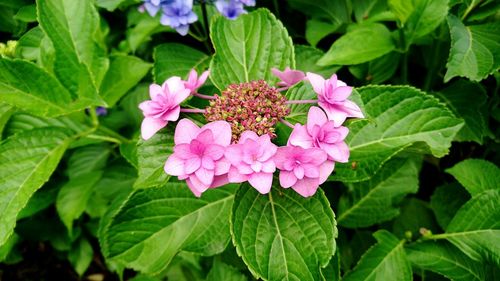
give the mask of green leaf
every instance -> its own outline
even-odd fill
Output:
[[[136,188],[146,188],[160,186],[169,181],[170,176],[165,173],[164,169],[164,165],[169,155],[172,154],[174,145],[174,133],[173,126],[170,125],[160,131],[147,141],[140,139],[137,145],[138,174],[138,178],[134,186]]]
[[[494,280],[492,279],[487,279],[487,267],[486,265],[473,260],[463,254],[455,247],[445,241],[426,241],[408,246],[406,249],[407,256],[411,263],[422,269],[432,271],[443,275],[451,280],[460,281],[473,281]]]
[[[129,13],[127,15],[127,21],[126,40],[124,43],[133,52],[134,52],[145,43],[151,40],[152,35],[160,32],[164,32],[173,31],[170,27],[161,25],[159,18],[155,17],[151,17],[148,13],[141,13],[136,9],[129,9]]]
[[[367,62],[382,56],[394,50],[395,46],[390,31],[383,24],[375,23],[365,24],[359,26],[345,34],[335,41],[326,54],[322,58],[318,60],[317,64],[323,66],[335,64],[342,65],[349,65]]]
[[[416,193],[418,189],[418,178],[420,167],[420,159],[408,158],[394,158],[385,164],[383,168],[370,180],[357,183],[351,183],[347,185],[349,189],[347,194],[342,195],[339,204],[339,213],[337,221],[341,226],[353,228],[362,227],[367,227],[380,222],[386,221],[398,216],[399,212],[398,205],[403,197],[410,193]]]
[[[70,93],[52,76],[34,64],[26,61],[4,59],[0,59],[0,101],[4,102],[22,109],[36,115],[45,116],[56,116],[65,114],[72,110],[67,106],[72,102]]]
[[[114,105],[117,101],[138,83],[148,72],[151,67],[149,63],[145,62],[137,57],[133,56],[116,55],[109,58],[111,59],[109,68],[104,78],[100,88],[100,93],[103,98],[110,107]]]
[[[79,276],[82,276],[83,274],[88,268],[92,262],[94,253],[91,245],[87,239],[81,238],[74,244],[68,254],[68,259]]]
[[[71,179],[65,184],[62,187],[58,194],[56,201],[56,208],[59,216],[69,232],[70,236],[72,236],[73,225],[73,221],[82,215],[92,195],[94,185],[98,182],[102,175],[103,171],[94,171],[80,174]]]
[[[387,0],[352,0],[353,11],[356,22],[360,23],[365,21],[369,22],[384,21],[395,21],[396,17],[389,9],[388,5]]]
[[[367,251],[362,257],[354,269],[341,279],[346,281],[357,280],[387,280],[388,277],[391,280],[412,280],[412,270],[404,250],[404,240],[400,241],[392,234],[385,230],[379,230],[374,235],[378,243]]]
[[[6,124],[9,120],[11,116],[14,112],[15,111],[13,107],[9,105],[4,103],[0,103],[0,140],[2,140],[2,136],[4,128]]]
[[[27,5],[20,8],[14,17],[14,19],[25,22],[36,22],[36,5],[32,4],[33,5]]]
[[[500,220],[497,219],[500,217],[500,190],[488,190],[474,197],[461,207],[446,229],[446,233],[430,236],[429,239],[446,239],[457,247],[468,256],[473,259],[479,261],[489,261],[494,263],[500,265],[500,235]]]
[[[435,216],[438,223],[442,229],[446,229],[447,226],[461,206],[465,204],[470,198],[470,196],[464,188],[457,183],[453,183],[438,187],[434,192],[431,197],[430,205],[433,211]]]
[[[414,0],[416,1],[411,1],[413,6],[412,11],[405,24],[404,23],[404,28],[407,44],[411,44],[416,39],[428,34],[437,28],[443,21],[448,13],[448,0],[442,0],[438,1],[430,0]],[[406,2],[408,1],[400,0],[400,2]]]
[[[104,144],[98,145],[91,145],[75,150],[71,155],[68,161],[68,166],[66,170],[66,174],[71,178],[75,178],[93,171],[101,170],[105,167],[106,163],[111,151],[108,146]]]
[[[100,84],[109,65],[109,60],[104,55],[104,50],[94,41],[99,28],[99,15],[94,6],[93,1],[87,0],[76,1],[70,0],[37,0],[38,18],[41,27],[53,43],[55,50],[55,65],[54,70],[61,83],[67,87],[71,92],[81,98],[82,104],[87,105],[104,105],[97,93],[97,89]]]
[[[220,90],[224,90],[229,84],[261,79],[265,80],[272,85],[279,80],[271,72],[271,68],[275,67],[279,69],[283,69],[288,66],[291,68],[295,68],[294,54],[292,41],[283,25],[267,10],[263,9],[259,9],[246,15],[242,15],[235,20],[230,20],[221,16],[216,18],[213,22],[211,28],[211,37],[216,53],[213,58],[210,65],[211,79],[215,86]]]
[[[451,85],[439,92],[432,93],[442,101],[446,103],[449,108],[459,117],[463,118],[465,123],[463,128],[458,133],[456,136],[456,140],[461,141],[474,141],[480,144],[483,144],[483,139],[491,134],[488,127],[487,112],[486,106],[487,96],[483,87],[476,83],[461,79],[454,82]],[[470,93],[474,93],[474,97],[470,97]]]
[[[129,121],[135,128],[140,129],[140,125],[144,118],[142,111],[138,108],[139,104],[144,101],[150,99],[149,92],[149,84],[141,83],[127,94],[125,96],[122,100],[120,100],[119,104],[124,110],[129,117]]]
[[[320,190],[312,197],[305,199],[292,190],[274,186],[269,194],[263,196],[248,184],[243,184],[237,192],[234,201],[232,216],[232,237],[238,253],[243,259],[252,273],[257,277],[266,280],[319,280],[321,275],[320,268],[327,266],[335,251],[335,238],[337,234],[333,212],[324,193]]]
[[[166,43],[155,48],[153,56],[155,61],[153,70],[156,83],[162,84],[167,79],[172,76],[188,77],[187,76],[191,69],[197,69],[198,74],[207,69],[210,57],[203,53],[186,45],[175,43]]]
[[[371,84],[380,84],[391,78],[395,73],[398,68],[401,55],[395,51],[390,53],[364,64],[353,65],[349,67],[349,71],[357,78]]]
[[[20,236],[15,233],[12,234],[4,244],[0,246],[0,263],[4,263],[6,261],[13,250],[16,244],[21,240]]]
[[[485,160],[479,159],[467,159],[446,170],[446,172],[454,176],[461,185],[464,186],[473,197],[487,190],[500,188],[500,169],[494,164]]]
[[[413,12],[415,8],[413,2],[415,1],[397,0],[388,0],[388,5],[393,13],[395,14],[401,24],[403,25],[405,24],[407,20]]]
[[[113,11],[122,6],[125,6],[140,3],[140,0],[97,0],[96,3],[98,7],[104,8],[108,10],[109,11]]]
[[[52,205],[55,201],[60,187],[60,185],[53,185],[49,182],[50,183],[44,185],[42,188],[35,192],[33,196],[29,200],[25,207],[18,213],[17,220],[18,220],[32,216],[37,213],[47,208]]]
[[[323,76],[328,78],[339,70],[342,66],[320,66],[316,64],[317,60],[324,55],[324,52],[320,50],[310,46],[300,45],[295,45],[294,47],[295,51],[296,69],[306,72],[312,72]]]
[[[0,144],[0,245],[4,244],[13,231],[18,213],[22,210],[34,192],[44,184],[48,179],[57,166],[61,158],[72,139],[66,130],[53,128],[44,128],[17,135],[7,139]]]
[[[308,43],[315,47],[321,40],[330,34],[336,31],[340,26],[339,24],[326,22],[314,19],[306,21],[306,29],[305,33],[306,39]]]
[[[465,26],[459,19],[452,15],[448,16],[448,24],[450,29],[451,39],[451,47],[447,65],[447,71],[443,80],[446,82],[452,78],[458,76],[465,77],[471,80],[479,81],[485,78],[489,75],[497,71],[500,67],[500,21],[479,25]]]
[[[246,281],[249,279],[248,278],[235,268],[220,261],[214,259],[214,263],[212,267],[207,276],[206,281],[219,281],[223,280],[238,281]]]
[[[414,88],[406,86],[368,86],[358,89],[366,112],[373,119],[355,120],[346,126],[351,130],[346,140],[350,148],[350,162],[345,164],[341,163],[336,163],[336,172],[330,179],[345,181],[360,181],[368,179],[379,170],[382,164],[404,149],[417,144],[419,153],[431,153],[438,158],[447,154],[453,138],[463,125],[463,121],[455,117],[443,104],[439,103],[437,99]]]
[[[404,200],[401,205],[401,214],[394,220],[392,228],[393,229],[392,233],[401,239],[406,238],[411,232],[411,237],[419,237],[426,233],[435,233],[441,230],[440,228],[428,203],[419,199],[411,197]]]
[[[170,182],[160,188],[138,190],[129,197],[111,220],[105,232],[101,242],[104,254],[110,261],[150,274],[158,273],[166,268],[174,256],[182,250],[203,255],[213,255],[223,251],[230,239],[229,226],[229,216],[233,199],[235,186],[230,185],[207,191],[201,198],[196,199],[185,183]]]
[[[31,61],[35,60],[39,61],[41,52],[40,48],[43,39],[45,35],[39,26],[36,26],[28,31],[20,38],[16,47],[16,57],[26,59]]]
[[[290,0],[286,2],[293,8],[314,18],[325,19],[330,21],[335,24],[339,25],[350,21],[351,12],[351,8],[347,1],[342,1],[318,0],[314,1],[304,0]]]

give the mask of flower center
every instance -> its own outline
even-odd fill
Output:
[[[233,136],[231,141],[236,142],[244,131],[249,130],[255,132],[258,136],[267,134],[272,138],[276,137],[275,130],[275,126],[279,119],[284,117],[289,114],[289,109],[285,104],[286,98],[273,87],[271,87],[263,80],[259,80],[246,83],[232,84],[211,102],[209,107],[206,108],[205,118],[209,121],[225,120],[231,124]]]

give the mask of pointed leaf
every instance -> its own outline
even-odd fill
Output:
[[[335,250],[335,238],[337,234],[333,212],[323,192],[319,190],[312,198],[303,198],[292,190],[274,186],[269,194],[263,195],[247,184],[243,184],[236,194],[233,207],[232,218],[232,229],[233,241],[238,252],[254,275],[265,280],[320,280],[320,268],[326,266],[333,255]]]
[[[53,128],[44,128],[35,130],[17,135],[9,138],[0,144],[0,246],[4,243],[12,233],[16,222],[16,217],[26,204],[34,192],[44,184],[48,179],[57,166],[60,160],[71,140],[70,134],[66,130]]]
[[[235,186],[230,185],[205,192],[201,198],[196,198],[189,189],[185,183],[170,182],[160,188],[138,190],[129,197],[111,220],[105,232],[101,242],[105,256],[111,261],[120,265],[151,274],[159,273],[166,268],[174,256],[182,250],[203,255],[213,255],[223,251],[230,239],[229,226],[229,216],[234,196]]]
[[[154,50],[154,76],[156,83],[161,84],[167,79],[172,76],[179,76],[184,79],[185,79],[192,68],[196,69],[199,74],[208,67],[210,57],[203,53],[186,45],[175,43],[168,43],[157,46]]]
[[[402,0],[401,2],[412,2],[412,10],[404,26],[405,33],[408,44],[412,43],[416,39],[428,34],[438,27],[443,21],[448,13],[448,0],[435,1],[431,0],[426,0],[406,1]]]
[[[357,183],[348,184],[349,192],[341,197],[339,204],[339,215],[337,219],[339,225],[352,228],[370,226],[377,223],[389,220],[395,217],[399,214],[399,209],[397,205],[403,197],[410,193],[415,193],[418,189],[418,179],[420,164],[420,160],[411,158],[395,158],[385,164],[383,168],[370,180]]]
[[[473,197],[487,190],[494,189],[500,189],[500,169],[494,164],[488,161],[480,159],[469,159],[461,162],[450,168],[445,171],[453,176],[454,176],[461,185],[464,186]]]
[[[287,66],[291,68],[295,68],[294,54],[292,41],[283,25],[267,9],[259,9],[246,15],[242,15],[235,20],[230,20],[223,17],[217,17],[212,24],[211,29],[211,37],[216,53],[213,58],[210,66],[211,74],[211,80],[219,90],[224,90],[229,84],[261,79],[265,80],[272,85],[278,81],[278,78],[271,74],[271,68],[275,67],[279,69],[283,69]]]
[[[446,229],[447,226],[461,206],[465,204],[470,198],[470,196],[464,188],[457,183],[453,183],[438,187],[434,192],[431,197],[430,205],[433,211],[435,216],[438,223],[442,229]]]

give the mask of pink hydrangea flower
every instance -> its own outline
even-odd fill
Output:
[[[284,147],[279,147],[274,158],[277,168],[281,170],[279,175],[280,185],[285,188],[291,187],[298,193],[304,197],[309,197],[315,194],[320,184],[326,181],[327,178],[331,171],[324,170],[327,166],[323,165],[326,161],[328,156],[324,151],[318,148],[310,148],[306,149],[298,146],[286,146]]]
[[[172,77],[164,82],[162,86],[156,84],[152,84],[149,89],[151,100],[144,101],[138,107],[143,111],[144,119],[141,126],[141,134],[143,139],[147,140],[153,136],[158,131],[167,125],[168,121],[175,121],[179,118],[180,110],[180,104],[190,95],[190,90],[185,88],[183,81],[178,77]]]
[[[276,68],[272,68],[271,70],[273,74],[282,80],[276,84],[281,87],[290,87],[296,84],[301,81],[305,78],[305,74],[301,71],[295,70],[293,70],[288,67],[286,67],[284,71],[281,71]]]
[[[277,146],[271,142],[270,136],[266,134],[259,137],[255,132],[249,131],[245,131],[241,136],[238,143],[230,146],[226,149],[225,156],[231,163],[231,167],[228,174],[229,182],[233,182],[237,183],[247,181],[262,194],[268,193],[271,189],[273,177],[276,167],[273,158],[277,150]]]
[[[178,122],[174,136],[174,153],[170,155],[165,164],[164,169],[166,173],[174,176],[178,176],[178,180],[186,180],[187,184],[193,193],[198,197],[209,188],[217,187],[228,183],[227,176],[230,166],[224,155],[226,148],[231,142],[231,128],[230,124],[224,121],[218,121],[209,123],[200,128],[188,119],[183,119]]]
[[[353,117],[364,118],[360,108],[353,102],[347,99],[352,94],[352,87],[347,86],[344,82],[338,80],[336,75],[334,73],[329,79],[325,79],[320,75],[308,72],[307,77],[318,96],[318,105],[324,109],[328,117],[328,119],[333,121],[336,127],[340,126],[345,121],[347,117]]]
[[[188,79],[188,80],[184,82],[184,86],[192,92],[190,93],[195,93],[197,90],[199,88],[205,83],[209,75],[209,70],[205,71],[201,74],[199,78],[197,73],[195,69],[192,69],[189,74]]]
[[[344,163],[348,162],[349,154],[349,148],[344,140],[349,131],[348,128],[341,126],[336,128],[333,121],[329,121],[325,113],[319,107],[311,106],[309,111],[306,125],[296,124],[289,138],[288,142],[289,144],[306,148],[316,147],[321,149],[326,152],[328,156],[328,160]]]

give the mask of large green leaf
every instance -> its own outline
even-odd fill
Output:
[[[456,140],[461,141],[474,141],[482,145],[484,138],[491,134],[488,128],[487,119],[487,111],[486,106],[487,96],[485,91],[481,85],[462,79],[453,83],[449,86],[439,92],[432,93],[442,101],[446,103],[449,108],[459,117],[463,118],[465,123],[463,128],[458,133],[456,136]]]
[[[269,194],[263,195],[247,184],[243,184],[236,194],[233,207],[232,218],[232,229],[233,241],[238,252],[254,275],[265,280],[319,280],[321,272],[319,268],[327,266],[335,250],[335,238],[337,234],[333,212],[324,194],[320,189],[312,198],[303,198],[292,190],[274,186]]]
[[[283,69],[287,67],[295,68],[294,53],[292,41],[283,25],[268,10],[260,9],[246,15],[241,16],[235,20],[230,20],[223,17],[217,17],[213,22],[211,28],[211,37],[216,53],[211,62],[210,68],[212,81],[219,90],[225,89],[229,84],[262,79],[272,84],[278,81],[278,78],[271,74],[271,68],[275,67],[279,69]]]
[[[335,180],[350,181],[360,181],[368,179],[388,160],[400,151],[414,144],[418,144],[418,153],[425,153],[429,152],[438,158],[446,155],[455,135],[463,125],[463,121],[455,117],[443,104],[439,103],[437,99],[414,88],[406,86],[369,86],[357,89],[362,99],[365,111],[373,119],[356,120],[347,125],[350,131],[346,141],[350,148],[350,162],[345,164],[336,163],[336,172],[331,178]]]
[[[466,256],[461,252],[457,248],[445,241],[426,241],[411,245],[405,249],[410,262],[421,269],[433,271],[443,275],[452,280],[459,281],[473,281],[494,280],[492,279],[487,279],[488,269],[486,265],[473,260]]]
[[[465,204],[470,198],[470,196],[464,188],[459,184],[455,182],[455,183],[444,185],[437,188],[434,192],[431,197],[430,206],[434,213],[436,219],[438,223],[442,229],[446,229],[447,226],[461,206]]]
[[[92,104],[104,105],[98,95],[96,90],[99,86],[109,65],[109,60],[104,55],[104,50],[94,41],[99,30],[99,15],[95,8],[93,1],[87,0],[76,1],[70,0],[37,0],[38,18],[41,27],[52,42],[55,49],[55,59],[54,72],[61,82],[64,85],[74,94],[81,98],[82,103],[87,105]]]
[[[351,9],[350,5],[347,1],[341,0],[343,1],[318,0],[314,1],[304,0],[289,0],[287,3],[293,8],[314,18],[320,19],[324,19],[328,20],[333,23],[339,25],[350,21],[351,13]]]
[[[5,103],[0,103],[0,140],[2,140],[3,131],[6,123],[7,123],[11,116],[14,112],[15,111],[13,107]]]
[[[66,130],[55,128],[44,128],[16,135],[2,142],[0,148],[0,246],[4,243],[12,233],[16,220],[17,215],[27,203],[33,193],[45,183],[55,169],[71,140],[70,134]]]
[[[4,102],[22,109],[36,115],[45,116],[54,116],[66,114],[71,110],[68,106],[72,101],[70,93],[53,77],[48,73],[34,64],[26,61],[3,59],[0,58],[0,101]]]
[[[431,32],[439,26],[443,21],[448,13],[448,0],[442,0],[438,1],[430,0],[415,0],[409,1],[401,0],[398,2],[412,2],[412,10],[404,25],[404,28],[407,44],[411,44],[414,40]]]
[[[317,60],[324,55],[324,52],[316,48],[310,46],[300,45],[295,45],[294,47],[295,51],[296,69],[300,70],[304,72],[312,72],[323,76],[329,78],[333,74],[339,70],[342,66],[320,66],[316,64]]]
[[[154,274],[164,270],[172,259],[179,251],[183,250],[204,255],[213,255],[223,251],[230,239],[229,226],[229,217],[232,203],[234,198],[235,186],[230,185],[207,191],[200,199],[194,196],[185,183],[170,182],[160,188],[138,190],[129,197],[111,220],[101,242],[105,256],[113,262],[147,273]]]
[[[154,75],[156,83],[162,84],[167,79],[172,76],[179,76],[183,78],[187,76],[191,69],[196,69],[199,74],[208,67],[210,57],[203,53],[186,45],[175,43],[166,43],[155,48],[153,56],[154,56]]]
[[[100,88],[100,94],[109,106],[113,106],[116,102],[139,82],[148,72],[152,65],[138,58],[133,56],[116,55],[111,57],[110,67],[104,78]]]
[[[80,148],[74,151],[69,158],[66,171],[65,171],[69,178],[74,178],[86,173],[103,169],[106,165],[107,160],[111,152],[109,148],[106,144],[102,144],[98,145],[91,145]]]
[[[386,163],[382,169],[370,180],[357,183],[352,183],[348,184],[348,193],[342,195],[339,204],[338,216],[337,221],[341,226],[354,228],[359,227],[365,227],[394,218],[399,214],[399,209],[397,205],[406,194],[415,193],[418,189],[418,177],[420,165],[420,160],[412,158],[396,158]]]
[[[490,261],[500,266],[500,219],[500,190],[488,190],[474,197],[461,207],[446,229],[446,233],[442,234],[433,235],[428,238],[433,239],[446,239],[456,246],[463,252],[471,258],[478,261]]]
[[[459,183],[466,188],[469,193],[474,197],[484,191],[492,189],[500,189],[500,169],[494,164],[488,161],[480,159],[469,159],[463,161],[448,169],[445,171],[455,177]]]
[[[396,280],[401,281],[408,280],[412,280],[412,270],[404,250],[404,240],[400,241],[392,234],[385,230],[379,230],[374,235],[378,243],[367,251],[362,257],[354,269],[345,276],[342,280],[348,281],[371,280]]]
[[[363,24],[350,31],[335,41],[328,51],[317,63],[322,66],[335,64],[342,65],[349,65],[367,62],[382,56],[394,50],[396,46],[393,41],[390,31],[382,24],[374,23],[372,24]]]
[[[498,21],[479,25],[465,26],[459,19],[452,15],[449,15],[448,20],[452,42],[447,64],[447,71],[444,78],[445,82],[449,81],[452,77],[461,76],[476,81],[480,81],[496,71],[500,68],[500,22]]]
[[[138,141],[137,149],[138,171],[138,178],[134,186],[137,188],[145,188],[159,186],[165,184],[171,177],[164,172],[164,165],[169,155],[173,153],[174,139],[174,131],[171,125],[157,133],[150,139],[146,141],[142,140],[142,139]]]

